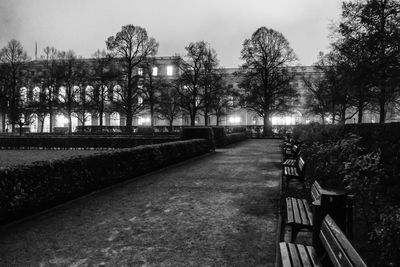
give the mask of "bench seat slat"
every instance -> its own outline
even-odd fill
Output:
[[[297,202],[295,198],[290,198],[292,203],[292,206],[294,214],[294,222],[298,224],[302,224],[302,220],[300,215],[299,206],[298,207]]]
[[[301,266],[306,267],[312,267],[310,260],[305,247],[304,245],[298,244],[297,247],[300,254],[300,257],[303,265]]]
[[[286,243],[282,242],[280,244],[280,252],[281,256],[282,264],[283,267],[292,267],[289,254],[288,248]]]
[[[294,222],[293,217],[293,212],[292,203],[289,197],[286,198],[287,210],[287,217],[288,223],[292,223]]]
[[[302,224],[307,225],[309,225],[310,224],[308,216],[306,212],[306,207],[305,207],[303,202],[302,199],[296,199],[297,204],[299,208],[302,221]]]
[[[309,223],[312,227],[313,223],[313,219],[311,210],[308,204],[307,200],[303,199],[302,200],[303,204],[305,208],[306,212],[309,222]]]
[[[301,260],[300,260],[298,252],[295,244],[291,243],[288,243],[288,245],[293,266],[301,266]]]
[[[306,248],[311,260],[314,267],[322,267],[318,258],[317,257],[316,251],[315,251],[314,247],[310,246],[306,246]]]
[[[307,246],[299,244],[280,242],[279,246],[280,250],[282,265],[284,267],[296,267],[300,266],[307,267],[322,267],[313,247],[311,246]]]

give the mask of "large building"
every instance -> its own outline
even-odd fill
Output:
[[[289,68],[289,72],[294,73],[295,78],[291,85],[298,91],[300,97],[291,111],[283,115],[284,114],[276,114],[272,116],[271,121],[273,125],[285,125],[304,124],[321,119],[312,115],[308,115],[305,109],[305,95],[307,90],[303,81],[303,77],[313,78],[321,75],[313,66],[294,66]],[[70,124],[74,132],[78,125],[93,126],[99,125],[100,119],[96,112],[92,111],[88,107],[83,116],[73,111],[71,117],[65,115],[65,111],[58,109],[56,104],[53,112],[53,116],[46,115],[41,117],[34,113],[30,113],[29,128],[29,132],[50,132],[50,127],[54,129],[60,129],[67,128]],[[179,66],[180,57],[157,57],[152,59],[150,72],[153,77],[161,77],[166,80],[176,79],[181,73]],[[119,112],[111,106],[112,101],[122,96],[118,95],[118,86],[117,84],[107,90],[108,95],[105,102],[106,106],[102,118],[103,126],[125,126],[126,122],[126,118],[123,112]],[[257,114],[238,108],[231,111],[231,112],[220,119],[220,125],[263,125],[263,120]],[[34,82],[29,82],[20,88],[20,102],[21,106],[26,106],[34,104],[41,101],[40,95],[46,92],[47,89],[42,87],[43,81],[39,80]],[[46,75],[47,71],[44,60],[29,62],[29,67],[24,71],[27,76],[33,77],[37,76],[42,77]],[[239,90],[240,77],[234,74],[239,69],[231,68],[221,69],[225,80],[229,87]],[[135,115],[133,119],[133,126],[150,126],[150,118],[149,111],[145,109]],[[65,87],[61,86],[55,91],[53,96],[57,102],[62,103],[67,99]],[[0,132],[10,131],[11,127],[7,115],[3,113],[0,116]],[[174,121],[173,125],[178,126],[186,126],[190,124],[189,116],[183,113]],[[93,59],[80,59],[89,74],[93,71]],[[373,113],[367,113],[364,117],[364,122],[378,122],[378,115]],[[86,92],[73,95],[72,101],[90,101],[90,99],[86,99]],[[197,125],[204,125],[204,117],[199,111],[195,121]],[[169,122],[155,118],[155,126],[167,126]],[[144,71],[142,67],[139,67],[134,70],[134,74],[142,77]],[[91,86],[90,82],[86,82],[84,86],[79,86],[79,90],[90,90]],[[209,120],[209,125],[216,125],[216,117],[211,115]],[[396,121],[396,117],[389,112],[389,118]],[[143,97],[139,96],[137,98],[138,104],[143,101]],[[352,123],[357,120],[353,118],[347,122]],[[139,86],[143,86],[139,81]]]

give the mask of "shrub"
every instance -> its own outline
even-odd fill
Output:
[[[138,127],[137,130],[137,134],[144,135],[153,135],[155,131],[154,130],[152,127]]]
[[[37,148],[45,149],[84,149],[119,148],[127,148],[142,145],[163,143],[167,142],[176,141],[180,138],[178,136],[148,137],[116,136],[112,137],[106,136],[71,136],[67,137],[63,136],[31,136],[27,137],[6,137],[0,138],[0,149],[39,149]]]
[[[134,148],[100,153],[61,160],[38,162],[27,165],[17,166],[0,170],[0,222],[4,222],[36,212],[88,193],[125,180],[210,151],[211,147],[209,141],[196,139],[196,140],[181,141],[155,145],[141,146]]]
[[[187,127],[182,129],[182,139],[184,140],[197,139],[199,138],[208,140],[211,146],[215,148],[214,132],[213,131],[211,127]]]
[[[214,140],[215,140],[216,147],[221,147],[225,146],[225,141],[227,137],[226,130],[224,127],[220,126],[213,126],[212,128],[214,136]]]
[[[372,265],[381,266],[395,266],[399,262],[400,224],[400,213],[399,209],[400,197],[399,193],[400,189],[400,135],[396,134],[400,131],[400,123],[389,123],[387,124],[335,125],[322,125],[316,124],[296,126],[293,132],[293,136],[302,142],[302,153],[307,162],[307,176],[324,181],[329,186],[343,185],[348,192],[355,195],[355,205],[356,217],[362,220],[357,222],[358,232],[369,233],[370,248],[366,254],[374,250],[374,255],[370,258]],[[364,244],[365,240],[357,240],[358,244]]]
[[[225,146],[231,144],[247,139],[247,135],[246,132],[239,132],[237,133],[227,134],[226,139],[225,138],[224,144]]]

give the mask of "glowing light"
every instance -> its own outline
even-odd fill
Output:
[[[158,67],[153,67],[152,71],[152,75],[155,76],[159,75],[158,74]]]
[[[274,116],[273,116],[271,121],[272,125],[277,125],[278,123],[278,117]]]
[[[138,120],[138,125],[150,124],[150,117],[139,117]]]
[[[228,121],[230,122],[228,123],[235,124],[239,124],[241,120],[242,119],[238,116],[231,116],[233,117],[229,117]]]
[[[167,66],[167,76],[172,76],[173,74],[173,66]]]

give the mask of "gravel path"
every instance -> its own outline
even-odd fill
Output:
[[[97,193],[18,224],[9,227],[0,231],[0,266],[273,266],[275,261],[276,230],[278,217],[280,167],[281,163],[280,140],[256,140],[252,139],[195,159],[142,177],[122,185]]]

